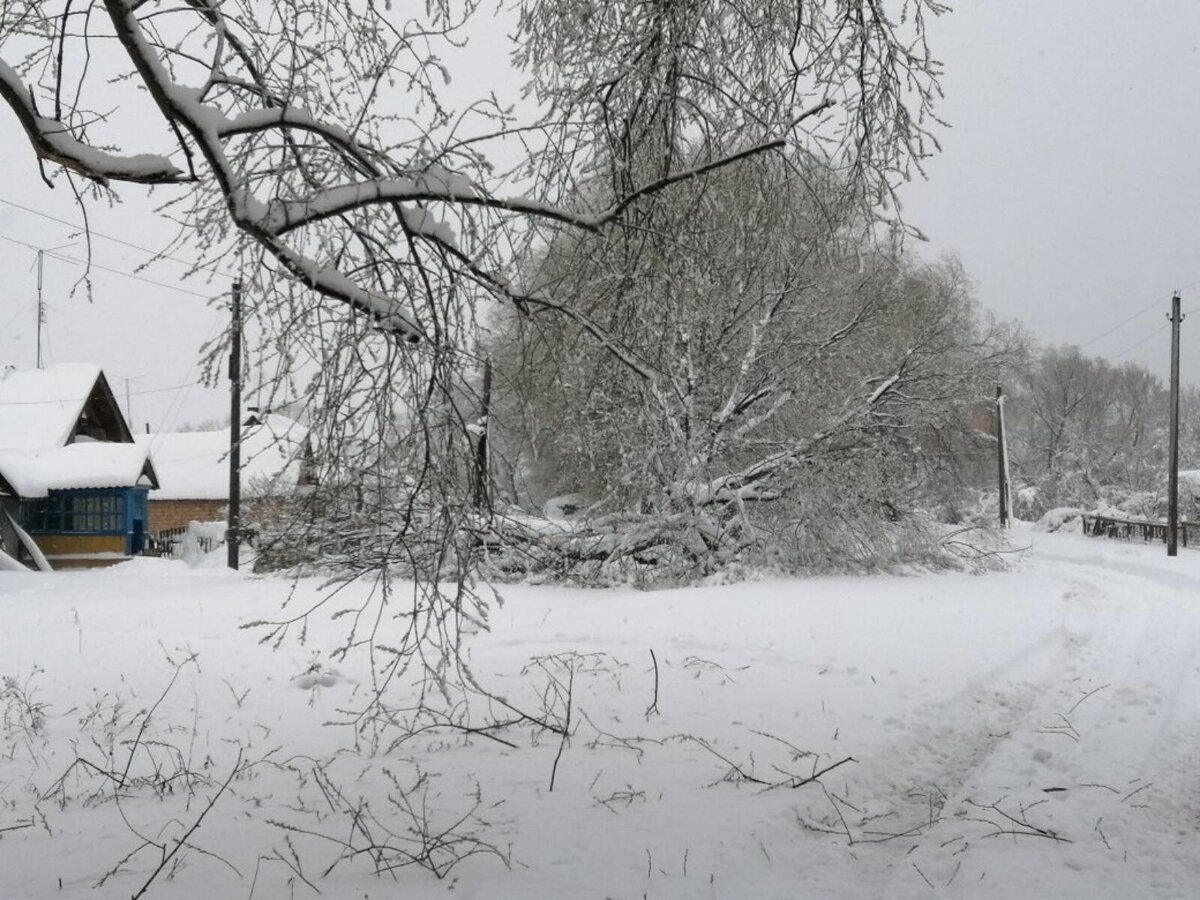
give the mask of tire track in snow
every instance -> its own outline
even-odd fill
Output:
[[[1114,771],[1114,780],[1128,779],[1122,803],[1129,807],[1125,821],[1111,828],[1113,839],[1124,838],[1130,856],[1137,860],[1159,859],[1155,865],[1146,867],[1139,889],[1146,896],[1200,896],[1200,859],[1194,851],[1200,806],[1200,776],[1195,775],[1195,759],[1200,746],[1200,613],[1196,601],[1200,594],[1200,577],[1177,569],[1161,569],[1135,561],[1114,566],[1102,559],[1103,576],[1092,572],[1083,577],[1103,580],[1104,589],[1117,596],[1118,614],[1133,606],[1134,616],[1123,616],[1124,627],[1106,629],[1105,659],[1096,662],[1110,665],[1103,678],[1113,686],[1110,702],[1091,709],[1080,728]],[[1173,864],[1162,865],[1164,854]]]
[[[867,845],[855,854],[856,878],[862,877],[863,896],[896,897],[891,875],[899,871],[902,883],[913,872],[906,857],[945,812],[946,803],[956,801],[1035,707],[1047,681],[1077,649],[1082,639],[1060,624],[971,680],[951,697],[929,702],[902,716],[884,720],[887,729],[903,732],[896,740],[857,754],[861,766],[847,778],[845,804],[841,811],[852,834]],[[835,830],[843,826],[830,809],[842,798],[835,790],[833,799],[817,796],[799,814],[809,825]],[[873,895],[866,886],[872,883],[886,885]],[[888,837],[912,833],[912,837]]]
[[[1012,717],[1008,735],[986,744],[986,751],[945,798],[941,819],[905,846],[904,866],[896,866],[884,897],[929,896],[931,884],[957,897],[1086,896],[1193,897],[1200,893],[1200,862],[1194,853],[1198,780],[1189,774],[1200,739],[1200,677],[1197,669],[1200,623],[1193,609],[1200,581],[1184,573],[1158,570],[1138,563],[1113,567],[1103,555],[1094,561],[1041,553],[1034,566],[1061,580],[1066,653],[1033,684],[1035,698]],[[988,838],[989,833],[1011,830],[1022,833],[1009,839]],[[1049,831],[1068,838],[1069,844],[1051,840]],[[1096,866],[1097,844],[1103,844],[1102,865]],[[1058,873],[1056,883],[1047,883],[1046,871]],[[1006,814],[1031,826],[1018,826]]]
[[[1200,580],[1182,573],[1157,572],[1149,579],[1140,574],[1149,567],[1134,567],[1135,575],[1106,567],[1104,575],[1071,560],[1057,558],[1058,566],[1073,568],[1071,583],[1099,597],[1087,615],[1089,628],[1104,635],[1085,656],[1075,662],[1068,671],[1074,677],[1090,676],[1098,683],[1110,684],[1106,695],[1096,697],[1102,706],[1112,706],[1114,696],[1120,699],[1124,715],[1087,724],[1129,724],[1130,713],[1142,709],[1153,711],[1138,728],[1124,730],[1122,745],[1137,752],[1135,763],[1145,764],[1157,755],[1160,743],[1173,727],[1198,724],[1200,713],[1197,692],[1187,687],[1194,683],[1200,655],[1200,612],[1195,605],[1200,593]],[[1144,582],[1148,580],[1171,591],[1167,596],[1148,597]],[[1083,714],[1096,716],[1096,703],[1090,702]],[[1081,600],[1088,595],[1073,590],[1067,594]],[[1161,607],[1155,610],[1138,609],[1149,603]]]

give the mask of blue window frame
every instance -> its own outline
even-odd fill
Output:
[[[21,511],[22,525],[32,533],[84,534],[124,534],[129,530],[130,510],[125,498],[129,491],[118,489],[51,491],[47,497],[23,501]]]

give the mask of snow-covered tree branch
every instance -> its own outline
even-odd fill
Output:
[[[69,126],[59,120],[41,115],[31,92],[12,67],[0,59],[0,94],[22,125],[38,158],[62,166],[101,184],[117,180],[145,184],[175,184],[191,180],[164,156],[155,154],[120,156],[88,145],[74,136]]]
[[[6,7],[1,90],[41,159],[58,163],[102,184],[123,181],[165,184],[200,180],[200,189],[222,205],[230,223],[304,286],[365,313],[404,340],[427,338],[428,316],[417,294],[360,274],[379,267],[377,248],[355,262],[346,242],[329,236],[359,229],[367,241],[398,234],[417,271],[446,267],[450,277],[473,277],[445,250],[459,247],[478,267],[483,261],[475,241],[545,221],[588,230],[604,229],[659,191],[753,156],[789,147],[828,157],[876,184],[868,192],[886,192],[889,175],[918,160],[921,128],[905,111],[911,102],[924,109],[935,92],[936,64],[913,51],[920,29],[901,35],[872,2],[851,13],[815,2],[752,4],[723,0],[656,5],[524,3],[520,11],[518,51],[542,111],[536,124],[544,143],[531,147],[515,194],[490,183],[488,159],[459,140],[434,81],[450,77],[432,48],[435,39],[460,40],[478,10],[474,1],[432,3],[425,20],[397,24],[372,4],[350,4],[338,12],[308,1],[279,18],[270,2],[191,0],[175,10],[153,1],[105,0],[102,5],[125,58],[106,61],[118,78],[136,77],[174,138],[167,153],[127,145],[123,156],[100,149],[88,130],[87,87],[101,76],[76,60],[104,35],[84,10],[49,0],[21,0]],[[592,210],[570,209],[556,200],[607,167],[613,191]],[[388,134],[385,88],[395,85],[425,116],[406,114],[408,135]],[[493,108],[474,117],[496,122],[495,139],[523,130],[506,112]],[[33,98],[47,90],[67,121],[40,116]],[[505,259],[483,247],[488,269],[502,284]],[[704,150],[683,160],[682,144],[698,138]],[[463,207],[482,208],[496,217],[475,222]],[[657,162],[648,168],[633,165],[633,155],[649,153]],[[145,127],[123,130],[123,143],[144,137]],[[843,123],[828,119],[836,101],[845,107]],[[893,147],[896,128],[915,132]],[[63,85],[75,75],[74,102]],[[853,63],[845,57],[850,45],[861,51]],[[333,219],[329,231],[312,227]]]

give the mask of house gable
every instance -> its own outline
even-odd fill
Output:
[[[100,372],[85,401],[67,440],[67,444],[88,440],[116,443],[133,443],[133,437],[105,376]]]
[[[157,475],[149,455],[146,460],[138,479],[137,486],[151,488],[157,490],[160,486]]]
[[[75,431],[83,409],[95,391],[101,374],[98,366],[84,364],[60,364],[41,369],[28,370],[0,369],[0,448],[32,450],[43,450],[61,447],[69,443]]]

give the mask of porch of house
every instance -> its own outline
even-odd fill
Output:
[[[58,569],[109,566],[141,553],[145,546],[148,516],[147,488],[115,488],[51,490],[46,497],[21,500],[20,521],[52,567]],[[27,562],[29,554],[22,549],[20,558]]]

